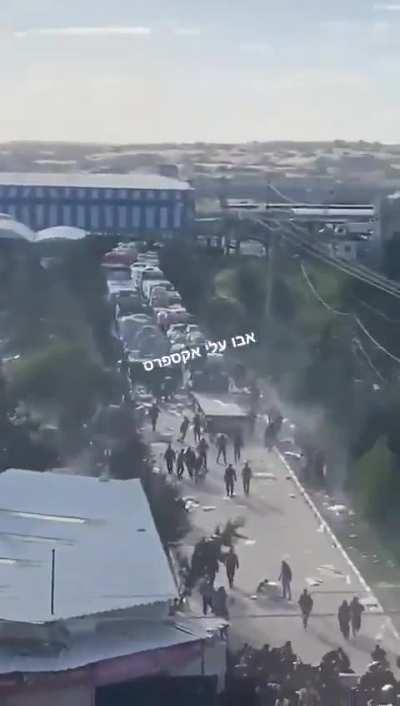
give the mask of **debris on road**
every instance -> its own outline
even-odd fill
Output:
[[[202,509],[203,511],[207,512],[216,510],[216,507],[214,506],[203,506]]]
[[[316,587],[320,586],[323,582],[322,580],[314,577],[307,577],[305,580],[308,586],[311,587]]]
[[[255,478],[259,478],[272,480],[276,480],[276,478],[275,474],[267,472],[258,472],[254,473],[254,475]]]
[[[337,504],[338,505],[334,505],[328,506],[328,510],[335,513],[337,515],[338,515],[342,514],[348,511],[345,505]]]

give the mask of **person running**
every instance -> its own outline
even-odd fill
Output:
[[[291,590],[292,572],[290,566],[284,559],[281,564],[281,572],[278,580],[281,581],[282,587],[282,594],[284,599],[291,601],[292,596],[291,595]]]
[[[194,441],[195,443],[199,443],[201,435],[201,423],[200,414],[196,413],[193,418],[193,425]]]
[[[193,479],[196,460],[196,456],[195,453],[191,447],[189,446],[186,451],[184,456],[187,469],[189,475],[191,479]]]
[[[189,425],[189,420],[187,416],[184,416],[184,418],[180,427],[180,441],[183,443],[185,439],[186,435]]]
[[[229,497],[233,497],[234,491],[234,485],[237,480],[237,476],[235,470],[231,464],[229,464],[225,471],[224,478],[226,488],[227,496]]]
[[[207,455],[209,448],[209,446],[205,438],[201,438],[197,448],[200,458],[201,456],[203,466],[206,472],[208,470],[207,463]]]
[[[153,402],[153,403],[149,411],[149,415],[151,420],[153,433],[155,430],[156,432],[156,427],[158,419],[160,412],[160,410],[156,402]]]
[[[241,455],[241,450],[244,446],[242,436],[240,432],[241,431],[236,431],[234,437],[233,443],[234,449],[234,463],[236,463],[240,461]]]
[[[227,440],[226,435],[222,433],[217,437],[217,441],[216,442],[218,451],[217,454],[216,462],[219,463],[219,460],[222,454],[223,459],[223,463],[226,465],[227,461],[226,452],[227,444]]]
[[[359,601],[358,597],[354,597],[350,604],[350,610],[351,624],[353,637],[356,637],[361,628],[362,613],[365,611],[364,607]]]
[[[239,566],[239,561],[237,556],[234,550],[232,546],[227,554],[225,562],[226,572],[229,584],[230,589],[234,588],[233,587],[235,573]]]
[[[304,629],[307,630],[308,622],[310,616],[313,608],[313,601],[310,594],[309,594],[307,589],[304,589],[303,593],[302,593],[298,602],[302,613],[302,617]]]
[[[184,472],[185,456],[185,450],[182,448],[179,453],[177,458],[176,469],[178,479],[181,480]]]
[[[164,455],[167,467],[168,474],[172,474],[173,472],[174,463],[176,459],[176,453],[172,447],[170,441]]]
[[[350,624],[351,618],[350,607],[346,599],[341,604],[338,610],[338,619],[340,631],[345,639],[348,640],[350,635]]]
[[[249,461],[246,461],[246,462],[242,470],[242,474],[243,490],[245,495],[249,497],[250,487],[250,483],[252,476],[252,470],[249,465]]]

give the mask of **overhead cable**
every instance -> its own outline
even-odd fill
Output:
[[[312,283],[303,264],[301,264],[301,270],[307,284],[317,299],[327,310],[336,315],[341,316],[351,317],[371,342],[382,352],[396,362],[400,364],[400,358],[396,356],[389,351],[372,336],[363,323],[355,314],[337,311],[332,307],[321,297]]]

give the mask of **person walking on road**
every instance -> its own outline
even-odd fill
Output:
[[[307,589],[304,589],[303,593],[302,593],[298,602],[301,610],[304,629],[307,630],[308,622],[310,616],[313,608],[313,602],[312,598]]]
[[[216,442],[218,451],[217,454],[216,462],[219,463],[219,460],[222,454],[223,459],[223,462],[226,466],[227,460],[226,454],[227,440],[225,434],[221,433],[217,438]]]
[[[195,444],[199,443],[201,435],[201,425],[200,414],[196,413],[193,418],[193,428],[194,440]]]
[[[229,497],[233,497],[234,489],[234,485],[237,480],[237,476],[235,470],[231,464],[229,464],[225,471],[224,478],[226,488],[227,496]]]
[[[187,416],[184,416],[184,418],[180,427],[180,441],[183,443],[185,439],[186,435],[189,425],[189,420]]]
[[[209,445],[204,437],[200,439],[197,449],[200,457],[201,457],[203,466],[206,472],[208,470],[207,463],[207,454],[209,449]]]
[[[244,446],[242,436],[240,432],[241,431],[236,431],[234,437],[233,443],[234,449],[234,463],[236,463],[240,461],[241,455],[241,450]]]
[[[284,599],[291,601],[292,596],[291,595],[291,590],[292,572],[290,566],[284,559],[281,564],[281,572],[278,580],[281,581],[282,587],[282,594]]]
[[[203,613],[205,617],[208,613],[208,609],[213,610],[213,598],[214,590],[209,578],[204,578],[201,582],[199,587],[200,593],[202,597],[203,607]]]
[[[179,453],[177,458],[176,469],[178,479],[181,480],[184,472],[185,454],[185,450],[182,448]]]
[[[156,430],[157,421],[160,413],[160,410],[156,402],[153,402],[149,412],[150,420],[151,418],[152,428],[153,432],[157,431]]]
[[[242,474],[243,490],[245,495],[249,497],[250,487],[250,483],[252,476],[252,470],[249,465],[249,461],[246,461],[246,462],[242,470]]]
[[[356,637],[361,628],[362,614],[365,610],[363,605],[359,601],[358,597],[354,597],[350,604],[350,610],[351,624],[353,637]]]
[[[345,599],[339,607],[338,612],[338,619],[339,627],[340,631],[345,639],[348,640],[350,635],[350,626],[351,616],[350,607],[347,601]]]
[[[226,572],[229,584],[230,589],[233,588],[235,572],[239,567],[239,561],[237,556],[232,546],[227,554],[225,562]]]
[[[189,475],[191,479],[193,479],[196,460],[196,456],[195,453],[191,447],[189,446],[186,451],[185,454],[185,462],[187,469]]]
[[[174,463],[176,459],[176,453],[172,447],[170,441],[164,455],[167,467],[168,474],[172,474],[173,472]]]

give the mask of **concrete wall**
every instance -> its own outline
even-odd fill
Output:
[[[1,702],[1,706],[94,706],[94,689],[89,686],[83,685],[69,688],[58,689],[38,690],[28,687],[19,693],[2,696]]]

